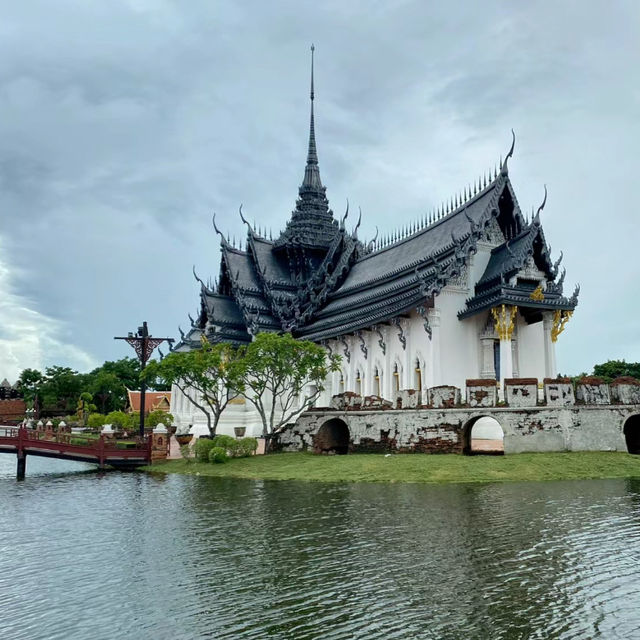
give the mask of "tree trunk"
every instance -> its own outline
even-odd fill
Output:
[[[219,422],[221,415],[221,413],[215,413],[214,411],[213,418],[213,425],[212,429],[210,426],[210,434],[212,438],[216,436],[217,430],[217,426]]]

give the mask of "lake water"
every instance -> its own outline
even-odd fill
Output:
[[[393,639],[640,638],[640,480],[616,480],[450,486],[383,484],[319,484],[245,481],[181,476],[153,477],[141,473],[95,472],[85,465],[28,457],[26,481],[15,482],[15,456],[1,455],[0,462],[0,636],[3,640],[148,639],[186,640],[198,638]]]

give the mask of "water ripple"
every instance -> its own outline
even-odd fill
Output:
[[[152,478],[141,474],[97,473],[79,465],[56,466],[53,475],[34,460],[23,483],[13,481],[13,457],[0,462],[0,604],[3,640],[97,640],[122,636],[145,640],[236,639],[397,639],[640,638],[640,482],[631,480],[587,481],[475,486],[343,485],[238,481],[192,477]]]

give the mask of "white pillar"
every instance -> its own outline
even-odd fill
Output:
[[[500,391],[501,397],[504,390],[504,379],[513,377],[513,354],[511,340],[513,334],[517,312],[517,307],[503,304],[498,307],[493,308],[491,311],[495,326],[496,332],[500,340]]]
[[[504,379],[513,377],[513,356],[511,340],[510,337],[505,339],[500,339],[500,381],[501,389],[504,389]]]
[[[543,312],[543,340],[545,360],[545,377],[554,378],[557,376],[555,349],[555,345],[552,339],[553,316],[553,312]]]
[[[440,311],[434,308],[428,310],[429,323],[432,331],[431,342],[431,369],[432,377],[431,386],[438,386],[443,384],[441,376],[441,344],[440,321]]]
[[[403,389],[413,389],[415,386],[414,380],[415,374],[415,354],[412,349],[412,344],[410,332],[410,320],[401,319],[401,325],[404,333],[405,341],[405,345],[403,357],[403,368],[405,376]]]
[[[348,380],[348,390],[353,392],[357,392],[356,371],[354,347],[353,349],[354,342],[352,336],[345,336],[345,341],[346,341],[348,350],[350,354],[350,361],[348,364],[348,369],[349,373]]]
[[[390,336],[389,326],[383,326],[381,330],[385,344],[384,366],[382,395],[385,399],[392,400],[395,396],[393,388],[393,362],[391,356],[391,348],[389,344]]]
[[[373,382],[372,363],[373,355],[369,337],[369,332],[363,331],[362,336],[365,342],[365,348],[367,348],[367,355],[363,364],[364,371],[363,372],[364,377],[363,384],[363,396],[373,395],[375,392]]]

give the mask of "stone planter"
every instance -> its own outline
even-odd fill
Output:
[[[609,385],[599,378],[593,377],[588,377],[580,380],[576,386],[576,400],[581,403],[599,405],[610,404],[610,394]]]
[[[507,405],[515,407],[533,407],[537,405],[538,380],[534,378],[524,378],[520,379],[505,379],[504,383],[505,399]]]
[[[433,387],[428,389],[428,404],[434,408],[453,408],[460,405],[461,399],[461,390],[454,386],[443,385],[441,386]]]
[[[245,435],[246,431],[246,427],[234,427],[234,434],[236,438],[243,438]]]
[[[545,378],[543,383],[544,389],[544,395],[545,401],[548,406],[567,406],[575,404],[575,397],[573,385],[568,378],[555,379],[549,378]]]
[[[497,389],[495,381],[488,379],[468,379],[466,382],[466,396],[467,404],[471,407],[492,407],[496,406],[497,393]]]

